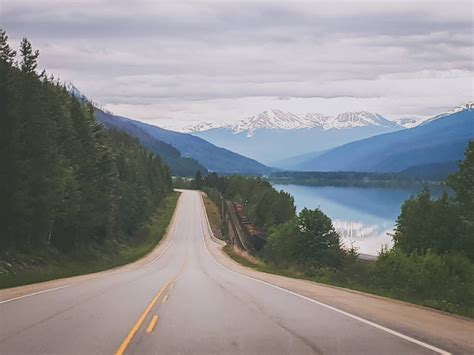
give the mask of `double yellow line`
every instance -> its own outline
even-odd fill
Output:
[[[180,271],[177,275],[168,280],[162,288],[158,292],[146,308],[140,317],[134,325],[130,331],[127,336],[123,341],[118,349],[115,353],[115,355],[123,355],[126,350],[136,334],[144,322],[146,318],[152,309],[158,301],[162,295],[171,283],[176,281],[180,273]],[[156,324],[157,318],[155,322],[155,326]]]

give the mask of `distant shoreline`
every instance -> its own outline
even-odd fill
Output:
[[[273,184],[290,185],[312,186],[317,187],[341,187],[382,188],[407,188],[420,187],[426,185],[429,187],[434,187],[436,188],[443,187],[443,183],[431,181],[413,182],[405,182],[371,181],[367,182],[363,181],[348,181],[326,180],[314,180],[292,179],[281,179],[269,178],[268,181]]]
[[[272,184],[289,184],[309,186],[323,186],[346,187],[363,187],[372,188],[376,187],[385,188],[405,188],[420,187],[425,185],[437,188],[443,186],[443,182],[438,180],[427,180],[419,178],[406,176],[394,173],[348,172],[277,172],[269,176],[268,179]]]

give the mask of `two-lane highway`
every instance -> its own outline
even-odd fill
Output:
[[[439,348],[338,310],[317,303],[303,297],[231,271],[215,260],[207,245],[214,242],[205,238],[207,225],[201,198],[198,192],[186,191],[181,194],[170,241],[163,245],[160,257],[141,267],[122,270],[51,291],[0,303],[0,353],[5,354],[267,354],[438,354],[448,353]]]

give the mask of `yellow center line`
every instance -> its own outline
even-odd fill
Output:
[[[146,330],[147,333],[151,333],[154,329],[158,321],[159,317],[158,315],[155,315],[150,322]]]
[[[168,298],[168,295],[169,294],[165,295],[162,302],[165,303],[166,302]]]
[[[182,272],[187,262],[187,249],[185,259],[178,273],[173,277],[168,280],[162,288],[161,288],[140,317],[134,325],[118,349],[115,353],[115,355],[123,355],[126,350],[148,315],[160,298],[165,291],[170,285],[170,284],[174,285],[179,276]]]
[[[131,342],[148,315],[163,293],[170,283],[178,277],[176,276],[167,281],[166,283],[159,291],[150,303],[137,321],[132,328],[114,355],[123,355],[127,348]]]

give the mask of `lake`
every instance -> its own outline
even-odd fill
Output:
[[[421,188],[373,188],[317,186],[310,186],[274,184],[273,186],[278,190],[284,190],[294,196],[297,212],[306,207],[312,209],[319,208],[331,218],[334,226],[339,233],[345,246],[354,246],[360,254],[378,255],[382,247],[392,247],[393,243],[388,233],[392,233],[403,202],[412,195],[418,193]],[[432,195],[441,195],[440,191]]]

